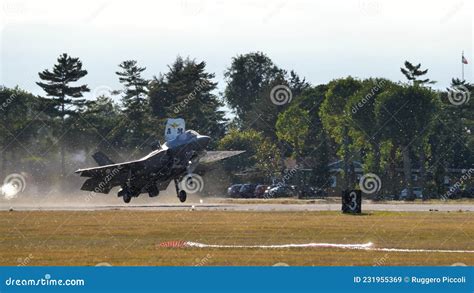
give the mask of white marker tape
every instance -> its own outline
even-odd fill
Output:
[[[373,244],[369,242],[365,244],[344,244],[322,243],[293,244],[269,245],[221,245],[207,244],[192,242],[186,242],[188,247],[211,248],[261,248],[265,249],[280,248],[308,248],[315,247],[332,248],[355,249],[366,249],[370,248]]]
[[[369,242],[364,244],[345,244],[323,243],[290,244],[270,245],[226,245],[206,244],[186,241],[182,247],[212,248],[255,248],[268,249],[291,248],[310,248],[314,247],[325,248],[336,248],[347,249],[362,250],[373,251],[396,252],[410,252],[427,253],[474,253],[474,250],[452,250],[430,249],[414,249],[392,248],[379,248],[373,247],[373,243]]]

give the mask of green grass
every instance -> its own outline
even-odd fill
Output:
[[[360,243],[373,242],[377,247],[474,250],[474,233],[473,214],[466,212],[443,213],[417,212],[376,212],[358,216],[344,215],[337,212],[259,212],[183,211],[156,212],[152,211],[32,211],[18,212],[0,212],[0,265],[82,265],[91,266],[104,262],[114,265],[258,265],[269,266],[281,262],[293,265],[448,265],[461,262],[467,265],[474,265],[474,253],[410,253],[349,250],[322,248],[288,249],[243,249],[227,248],[223,249],[197,248],[158,248],[159,243],[174,240],[181,240],[215,244],[255,245],[320,242],[341,243]]]

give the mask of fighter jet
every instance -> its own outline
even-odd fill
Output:
[[[182,202],[186,202],[187,194],[180,184],[182,180],[190,180],[189,184],[194,184],[192,176],[198,165],[208,166],[212,163],[243,153],[245,151],[205,151],[211,139],[209,136],[201,135],[192,130],[184,131],[184,127],[179,128],[176,136],[171,135],[169,126],[165,135],[169,140],[141,159],[120,163],[114,163],[100,151],[92,156],[100,166],[92,168],[80,169],[74,172],[88,178],[82,186],[81,190],[108,194],[113,187],[120,186],[118,197],[122,197],[125,203],[129,203],[132,197],[137,197],[142,193],[147,193],[151,197],[159,196],[159,191],[166,189],[170,182],[174,182],[178,198]]]

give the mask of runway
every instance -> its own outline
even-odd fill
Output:
[[[298,212],[329,211],[341,211],[341,203],[290,204],[258,203],[259,204],[222,203],[202,204],[198,203],[196,204],[131,204],[127,205],[123,204],[113,205],[83,205],[79,206],[69,205],[63,205],[59,206],[53,205],[42,205],[38,206],[28,205],[9,205],[1,204],[0,210],[5,211],[11,210],[18,211],[33,211],[37,210],[50,211],[96,211],[119,210],[148,211],[239,211],[274,212]],[[474,212],[474,204],[437,204],[401,203],[392,204],[384,203],[362,203],[362,212],[375,211],[412,212]]]

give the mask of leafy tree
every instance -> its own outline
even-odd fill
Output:
[[[282,168],[282,158],[278,146],[271,140],[267,138],[262,137],[262,140],[257,147],[257,150],[255,154],[256,164],[256,169],[263,171],[267,178],[275,178],[279,176]]]
[[[405,68],[400,68],[402,72],[409,82],[412,82],[412,86],[421,86],[429,84],[433,84],[437,82],[428,79],[422,79],[420,78],[428,73],[428,69],[420,70],[422,64],[414,65],[407,61],[406,60],[404,64]],[[426,140],[420,139],[415,142],[417,148],[417,152],[419,155],[419,169],[420,167],[419,178],[420,178],[419,183],[420,187],[424,188],[425,176],[425,164],[426,156],[425,152],[428,147]]]
[[[52,71],[47,69],[38,73],[42,82],[37,82],[37,84],[46,92],[48,96],[52,97],[55,101],[59,112],[57,116],[61,117],[62,125],[62,130],[64,131],[66,123],[66,116],[74,116],[84,107],[85,99],[82,99],[83,93],[89,91],[87,85],[72,86],[71,83],[79,81],[83,77],[87,75],[87,71],[82,68],[82,62],[77,58],[71,57],[64,53],[58,57],[57,62],[53,67]],[[61,140],[61,175],[65,177],[65,145],[64,140]]]
[[[380,97],[376,102],[375,109],[376,116],[380,123],[384,124],[383,131],[384,139],[390,140],[394,145],[400,147],[403,157],[403,166],[405,178],[405,185],[408,190],[408,198],[413,200],[412,185],[412,176],[411,172],[412,168],[411,157],[411,153],[413,145],[417,139],[424,140],[429,133],[428,129],[436,109],[434,93],[429,89],[423,87],[392,85],[389,90],[383,92]]]
[[[307,88],[295,98],[290,107],[298,107],[308,111],[308,127],[309,127],[302,154],[307,164],[311,166],[312,170],[309,181],[312,185],[323,188],[328,186],[330,175],[328,166],[332,159],[335,157],[332,150],[333,146],[323,127],[319,114],[321,105],[325,98],[327,87],[325,84]]]
[[[373,173],[380,175],[381,159],[381,146],[382,142],[381,131],[384,125],[377,120],[375,113],[375,104],[381,94],[390,87],[393,83],[385,79],[371,79],[361,81],[361,88],[351,96],[346,106],[345,111],[350,117],[348,124],[350,129],[349,133],[353,141],[356,148],[369,151],[372,160],[366,160],[366,167]]]
[[[271,97],[276,95],[277,91],[287,96],[282,99],[289,98],[292,94],[287,82],[284,78],[284,76],[280,76],[265,87],[252,105],[251,109],[245,115],[241,116],[242,120],[239,123],[242,129],[250,128],[263,133],[267,137],[275,141],[277,141],[275,126],[279,114],[289,107],[289,103],[284,103],[280,105],[273,102]],[[273,89],[279,87],[279,90],[275,91]],[[288,88],[281,88],[281,86],[285,86]]]
[[[347,78],[334,80],[329,83],[325,99],[322,104],[319,113],[324,127],[330,136],[340,147],[337,154],[342,157],[344,162],[344,189],[352,188],[355,183],[356,178],[353,165],[352,163],[354,155],[350,152],[350,147],[352,143],[349,134],[349,129],[350,117],[346,110],[346,106],[351,96],[353,96],[361,87],[361,83],[357,80],[351,77],[347,77]]]
[[[428,143],[431,148],[431,156],[429,157],[430,169],[434,176],[434,180],[438,195],[446,194],[446,188],[444,181],[445,176],[452,177],[447,169],[458,169],[467,168],[474,165],[474,157],[471,150],[474,149],[474,139],[471,132],[474,128],[473,103],[468,102],[468,96],[472,97],[474,93],[474,86],[464,81],[452,78],[451,87],[446,91],[439,93],[441,100],[437,117],[434,121],[433,131],[428,139]],[[453,89],[464,91],[459,93],[464,100],[460,100],[461,104],[452,104],[448,97],[449,95],[453,95]]]
[[[428,69],[424,70],[420,70],[422,64],[414,65],[408,61],[405,61],[404,65],[405,67],[400,68],[401,71],[406,78],[414,85],[419,85],[432,84],[436,83],[436,81],[432,81],[429,79],[418,79],[421,77],[427,74],[428,73]]]
[[[293,156],[296,158],[297,168],[301,168],[300,166],[303,159],[303,150],[305,147],[305,142],[307,139],[309,131],[309,115],[308,111],[298,107],[292,106],[285,111],[279,114],[276,124],[276,134],[279,140],[284,142],[290,145],[293,151]],[[296,181],[301,182],[300,174],[296,173]]]
[[[329,165],[331,162],[330,160],[332,156],[330,146],[329,139],[324,131],[322,131],[317,138],[320,143],[315,147],[315,151],[312,157],[313,159],[311,176],[310,179],[312,184],[320,188],[325,188],[329,187],[330,179],[330,174]]]
[[[309,130],[309,114],[307,110],[302,109],[298,107],[290,107],[286,111],[279,114],[278,119],[276,123],[276,134],[279,139],[289,144],[292,148],[297,161],[301,159],[305,145],[305,142],[308,136]]]
[[[284,71],[276,66],[268,56],[261,52],[254,52],[233,57],[231,66],[225,71],[224,76],[226,80],[226,87],[223,95],[225,100],[235,111],[240,120],[247,116],[252,109],[252,105],[263,98],[262,92],[278,77],[285,75]]]
[[[281,167],[281,158],[277,150],[277,146],[270,140],[257,131],[251,129],[243,131],[239,130],[236,128],[232,128],[219,142],[218,149],[227,150],[245,150],[246,152],[234,158],[230,158],[223,163],[226,170],[230,172],[248,171],[252,170],[260,172],[264,174],[268,177],[273,177],[277,176]]]

